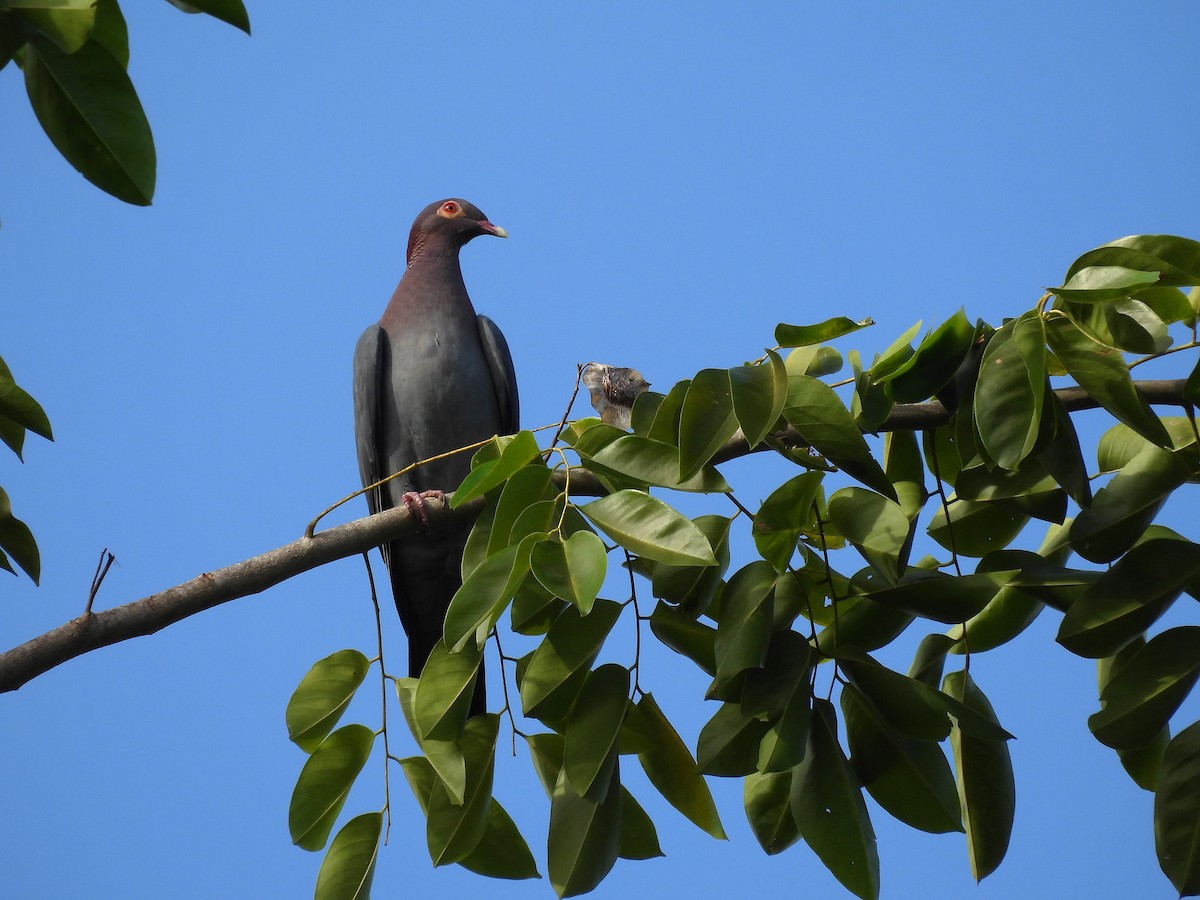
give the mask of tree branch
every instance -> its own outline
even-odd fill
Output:
[[[131,638],[152,634],[178,621],[228,601],[258,593],[296,575],[344,557],[359,554],[395,538],[418,532],[424,526],[403,506],[337,526],[216,571],[204,573],[187,582],[132,602],[97,613],[89,612],[0,655],[0,693],[16,690],[32,679],[77,656]],[[879,430],[922,430],[944,424],[950,415],[939,402],[897,405]],[[1186,405],[1183,380],[1136,382],[1138,393],[1149,403],[1157,405]],[[484,505],[481,498],[454,510],[433,499],[426,503],[431,526],[474,519]],[[591,472],[575,469],[570,477],[572,495],[595,496],[606,491]],[[1100,407],[1082,388],[1069,387],[1055,390],[1069,412]],[[716,464],[768,448],[764,445],[751,449],[740,432],[716,454]],[[803,447],[803,438],[792,428],[778,437]],[[563,486],[562,472],[555,472],[556,483]]]

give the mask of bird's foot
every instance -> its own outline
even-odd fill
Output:
[[[444,502],[445,498],[444,491],[436,489],[419,492],[405,492],[401,499],[403,504],[418,515],[424,525],[428,525],[428,515],[426,507],[426,500],[433,499]]]

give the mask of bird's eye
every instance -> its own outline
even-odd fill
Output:
[[[453,215],[459,212],[459,208],[458,204],[452,201],[448,201],[442,205],[442,211],[447,214]]]

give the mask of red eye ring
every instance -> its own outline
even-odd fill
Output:
[[[458,212],[459,208],[458,204],[452,201],[446,201],[442,207],[442,211],[449,214],[454,214]]]

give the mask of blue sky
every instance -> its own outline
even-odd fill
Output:
[[[1126,233],[1163,232],[1198,237],[1196,6],[1180,3],[834,4],[527,6],[357,3],[351,12],[262,3],[250,6],[254,37],[164,4],[128,4],[133,76],[155,132],[160,167],[155,206],[137,210],[99,193],[57,156],[30,113],[17,71],[0,73],[5,149],[0,201],[4,328],[0,353],[53,419],[55,444],[31,439],[24,466],[3,460],[1,482],[42,545],[44,584],[0,579],[0,636],[11,646],[79,614],[102,547],[117,554],[97,605],[124,603],[297,538],[314,514],[356,486],[348,371],[356,336],[379,315],[402,271],[406,233],[417,210],[443,195],[468,197],[511,233],[508,242],[477,240],[463,255],[474,303],[504,328],[516,361],[526,428],[559,418],[581,361],[634,365],[659,389],[702,369],[758,357],[776,322],[873,317],[878,326],[839,342],[870,357],[919,318],[932,327],[961,307],[994,323],[1028,309],[1079,253]],[[315,659],[349,645],[373,654],[374,626],[360,561],[348,559],[146,637],[76,659],[0,700],[5,886],[13,897],[288,897],[309,895],[320,859],[289,845],[287,801],[303,755],[286,740],[282,711],[295,684]],[[1051,643],[1057,623],[1049,612],[1022,639],[971,664],[1009,731],[1019,794],[1014,840],[1002,868],[975,889],[961,836],[917,834],[870,806],[880,842],[884,897],[1174,896],[1154,859],[1150,802],[1085,728],[1095,703],[1094,667]],[[740,781],[712,781],[731,842],[712,842],[631,777],[630,785],[657,821],[666,859],[618,865],[595,897],[743,893],[785,887],[821,897],[842,894],[805,846],[767,859],[743,823]],[[480,891],[496,897],[552,897],[548,882],[505,884],[429,864],[419,812],[398,773],[392,774],[395,821],[376,876],[377,896]],[[647,658],[642,676],[691,743],[709,714],[689,664],[664,651]],[[497,792],[542,856],[546,806],[523,753],[499,763]],[[382,765],[372,763],[347,809],[379,808]],[[733,464],[726,474],[745,498],[762,499],[754,463]],[[377,722],[378,694],[370,691],[353,709],[360,721]],[[388,622],[392,666],[403,657],[399,625]],[[1194,534],[1194,520],[1175,509],[1170,523]]]

